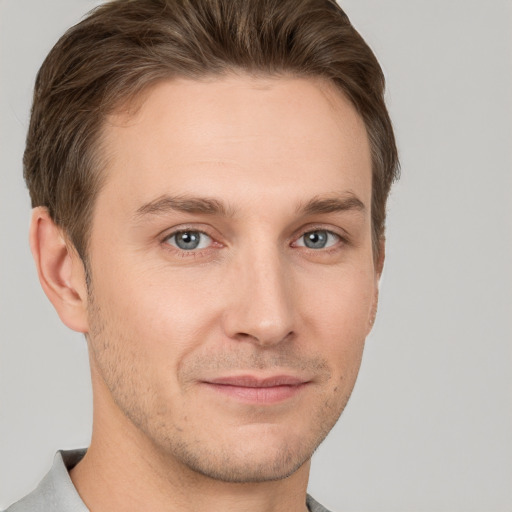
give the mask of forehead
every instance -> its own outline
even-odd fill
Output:
[[[340,91],[324,80],[289,77],[256,77],[231,75],[226,77],[204,80],[175,79],[158,83],[149,89],[133,108],[127,107],[108,117],[104,127],[103,147],[107,158],[104,193],[123,190],[123,194],[116,194],[116,200],[133,209],[137,203],[152,201],[157,195],[181,193],[199,195],[224,194],[228,191],[233,200],[249,201],[264,189],[266,196],[281,200],[285,196],[306,201],[305,190],[311,195],[348,190],[369,200],[371,185],[371,161],[368,140],[364,123],[352,105]]]

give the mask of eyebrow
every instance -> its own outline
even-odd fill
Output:
[[[140,220],[145,217],[152,216],[164,215],[172,211],[182,212],[195,214],[216,215],[226,217],[233,217],[236,213],[235,209],[225,205],[224,203],[214,198],[200,197],[176,196],[163,195],[150,202],[146,203],[137,209],[135,213],[135,219]],[[364,213],[366,210],[364,203],[356,196],[352,192],[343,194],[341,197],[315,197],[305,203],[299,204],[296,210],[297,214],[308,215],[323,214],[350,211],[359,211]]]
[[[339,197],[328,197],[324,198],[320,197],[316,197],[301,205],[297,208],[297,212],[306,215],[333,213],[349,211],[358,211],[362,213],[366,213],[366,208],[363,202],[355,195],[351,191]]]
[[[220,201],[213,198],[207,198],[180,196],[174,196],[164,195],[139,207],[135,214],[135,218],[139,220],[144,217],[151,215],[163,215],[172,211],[176,211],[196,214],[217,215],[228,217],[235,215],[233,209],[226,206]]]

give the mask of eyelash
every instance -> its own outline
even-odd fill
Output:
[[[325,229],[319,228],[321,229],[312,229],[304,232],[297,238],[295,240],[292,245],[313,251],[314,252],[321,252],[319,251],[327,252],[331,249],[335,247],[342,239],[340,235],[332,231]],[[334,242],[329,245],[325,247],[316,248],[312,248],[307,246],[305,240],[306,235],[316,234],[314,233],[326,233],[328,237],[334,238]],[[303,244],[299,245],[299,240]],[[325,243],[329,243],[328,239]]]
[[[161,242],[166,249],[182,257],[196,257],[205,255],[212,250],[223,247],[222,243],[216,241],[214,237],[202,230],[197,228],[190,228],[184,227],[165,235]],[[301,245],[297,246],[310,253],[321,254],[330,254],[339,250],[341,245],[343,246],[349,243],[348,238],[332,230],[319,226],[313,226],[302,232],[299,236],[294,236],[290,246],[296,243],[309,233],[320,232],[324,232],[331,236],[335,237],[336,241],[331,246],[316,249],[307,247],[306,245]],[[169,240],[182,233],[197,233],[210,238],[211,243],[208,247],[197,249],[186,250],[170,244]]]
[[[222,246],[219,242],[216,242],[215,238],[204,231],[200,229],[194,228],[186,228],[186,227],[174,231],[168,234],[162,239],[162,243],[166,249],[182,257],[196,257],[205,254],[212,250],[216,248],[211,246],[216,244]],[[197,233],[204,236],[208,237],[211,241],[210,245],[207,247],[199,249],[186,250],[178,247],[169,243],[171,239],[182,233]]]

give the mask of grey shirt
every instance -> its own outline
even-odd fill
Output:
[[[82,458],[85,454],[86,450],[72,450],[70,451],[59,451],[55,456],[52,468],[34,491],[24,498],[10,506],[5,512],[90,512],[81,499],[69,476],[69,470],[73,468]],[[307,498],[307,505],[310,512],[330,512],[308,495]]]

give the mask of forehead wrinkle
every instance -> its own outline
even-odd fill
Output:
[[[217,199],[213,198],[182,195],[177,196],[164,195],[144,204],[137,209],[134,216],[136,220],[140,220],[145,217],[155,215],[164,215],[170,212],[183,212],[195,214],[216,215],[227,217],[233,217],[235,214],[235,210],[232,206],[228,205]]]

